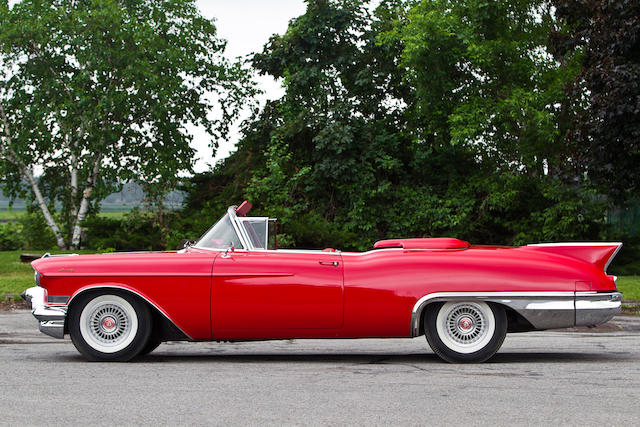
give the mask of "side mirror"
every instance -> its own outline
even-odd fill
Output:
[[[222,256],[222,258],[228,258],[230,257],[229,252],[233,253],[234,251],[235,253],[235,247],[233,243],[234,242],[230,242],[230,246],[227,248]]]

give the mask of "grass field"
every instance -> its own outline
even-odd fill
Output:
[[[623,300],[631,300],[640,301],[640,276],[621,276],[618,278],[617,285],[618,289],[623,293]]]
[[[30,251],[0,251],[0,300],[13,297],[18,298],[20,293],[27,288],[34,286],[34,280],[33,276],[34,272],[30,264],[20,262],[20,253]],[[68,253],[72,252],[85,253],[91,253],[91,251],[68,251]],[[32,253],[38,253],[36,250]],[[63,252],[55,252],[58,253],[65,253]]]
[[[0,220],[12,220],[14,221],[19,219],[25,212],[24,210],[0,210]]]
[[[33,270],[29,263],[20,263],[19,256],[22,251],[8,251],[4,252],[0,252],[0,299],[5,299],[7,295],[17,296],[25,289],[34,285],[33,276]],[[620,276],[617,283],[618,288],[623,294],[625,300],[631,300],[640,301],[640,276]],[[91,251],[75,251],[79,253],[91,253]],[[55,252],[59,254],[64,252]]]
[[[20,219],[20,217],[24,215],[26,211],[24,210],[0,210],[0,220],[11,221],[16,221]],[[102,217],[113,218],[121,218],[130,211],[120,211],[101,211],[98,215]]]

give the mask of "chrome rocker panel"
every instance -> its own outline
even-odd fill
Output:
[[[67,311],[67,306],[50,306],[45,303],[45,290],[40,287],[32,287],[23,292],[22,297],[32,304],[32,314],[39,322],[39,330],[44,333],[55,338],[64,339],[64,328]]]
[[[450,301],[481,301],[498,303],[512,309],[524,317],[536,330],[563,328],[577,326],[594,326],[607,322],[621,311],[622,293],[616,291],[600,292],[591,291],[579,292],[485,292],[481,293],[471,292],[444,292],[425,295],[417,301],[413,308],[411,318],[411,337],[420,336],[422,313],[428,304],[435,302]]]

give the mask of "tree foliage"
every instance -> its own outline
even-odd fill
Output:
[[[475,0],[385,1],[372,11],[366,2],[354,0],[312,0],[305,14],[291,21],[286,34],[274,36],[252,62],[259,71],[282,79],[286,94],[268,105],[247,124],[238,151],[192,188],[192,199],[209,199],[208,207],[223,206],[247,196],[267,213],[279,217],[284,229],[284,244],[299,247],[334,245],[348,249],[369,249],[373,240],[386,237],[455,236],[485,243],[518,243],[564,239],[597,238],[601,224],[600,204],[590,189],[566,164],[572,148],[565,143],[567,108],[563,88],[580,71],[576,60],[559,63],[549,54],[546,44],[552,27],[557,24],[548,0]],[[215,192],[205,190],[216,183],[222,186]]]
[[[574,101],[572,108],[574,115],[566,140],[577,147],[574,163],[576,170],[586,172],[590,180],[599,186],[600,192],[617,201],[636,200],[640,184],[640,83],[640,3],[636,0],[553,0],[563,25],[553,31],[551,40],[555,55],[561,61],[576,57],[582,66],[581,72],[567,87],[567,96]]]
[[[60,247],[78,246],[82,221],[91,210],[122,181],[135,180],[145,183],[147,189],[167,189],[176,185],[178,171],[191,171],[195,152],[190,146],[191,136],[184,127],[189,123],[202,126],[212,135],[212,146],[226,134],[244,101],[252,92],[247,72],[237,64],[230,64],[221,56],[226,43],[217,37],[214,24],[200,15],[193,1],[173,0],[109,0],[49,1],[25,0],[10,7],[5,0],[0,2],[0,139],[2,155],[0,162],[4,190],[14,197],[30,195],[40,208]],[[210,114],[214,107],[221,115],[213,120]]]

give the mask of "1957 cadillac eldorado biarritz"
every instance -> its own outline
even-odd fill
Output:
[[[454,238],[397,239],[378,241],[369,252],[355,253],[331,249],[317,250],[270,249],[270,218],[246,216],[252,205],[245,201],[240,207],[233,207],[193,245],[175,252],[118,253],[89,255],[46,256],[33,262],[36,285],[22,294],[30,302],[42,332],[60,339],[67,333],[76,347],[88,360],[125,361],[152,351],[163,341],[259,340],[305,338],[359,338],[376,337],[403,338],[424,335],[435,354],[450,362],[482,362],[497,353],[507,333],[605,323],[621,310],[622,293],[616,291],[616,277],[605,272],[622,243],[562,243],[529,245],[520,247],[476,246]]]

